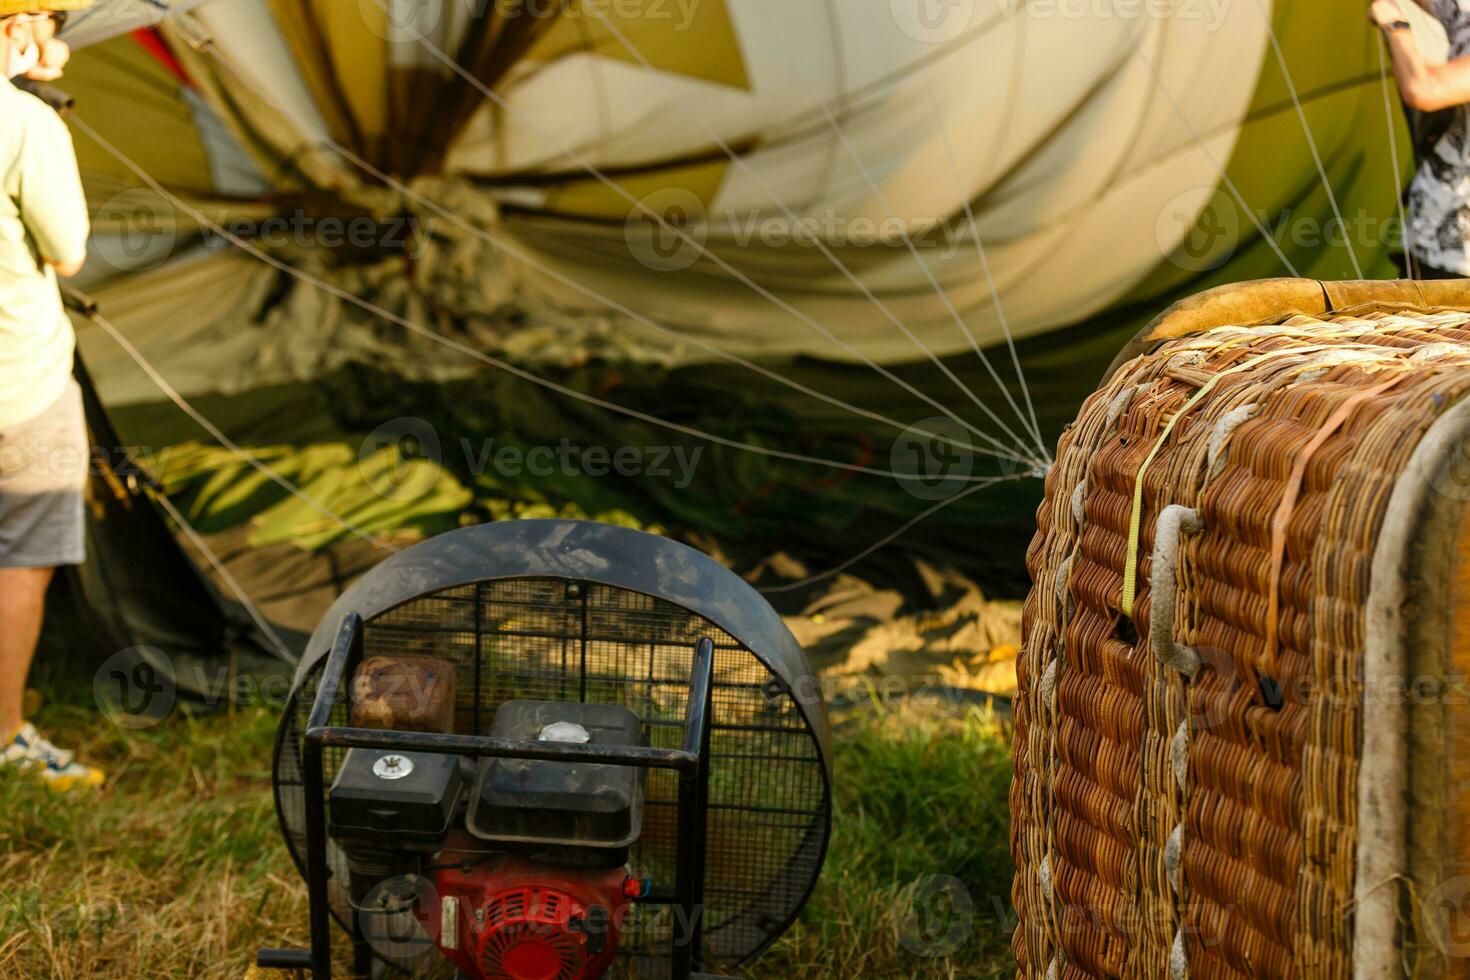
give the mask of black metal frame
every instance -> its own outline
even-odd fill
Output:
[[[364,620],[353,611],[342,619],[315,694],[304,737],[303,771],[306,823],[306,874],[309,896],[311,950],[260,950],[256,961],[263,967],[308,970],[315,980],[331,980],[332,966],[325,772],[324,753],[329,748],[356,748],[534,761],[596,763],[675,771],[678,775],[678,832],[674,888],[654,886],[644,903],[675,906],[681,916],[671,935],[672,980],[694,980],[705,975],[699,973],[703,926],[714,681],[714,644],[706,637],[695,644],[682,746],[676,749],[523,742],[485,736],[386,731],[331,725],[331,715],[350,667],[362,659]],[[372,956],[354,923],[355,970],[362,975],[369,968]]]
[[[432,538],[394,554],[348,588],[331,607],[313,633],[294,676],[290,700],[292,707],[331,652],[337,629],[348,613],[355,613],[371,624],[386,612],[416,599],[463,587],[524,578],[562,579],[581,588],[600,586],[658,598],[716,624],[773,673],[791,697],[812,733],[830,790],[832,738],[820,681],[793,635],[771,605],[742,578],[708,556],[668,538],[589,521],[553,520],[510,520],[467,527]]]

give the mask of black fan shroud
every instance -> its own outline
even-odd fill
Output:
[[[799,647],[774,610],[748,584],[711,558],[674,541],[641,532],[581,521],[519,521],[483,525],[445,534],[393,556],[349,589],[323,619],[297,672],[277,740],[274,769],[277,806],[285,838],[298,867],[304,869],[305,827],[302,762],[303,734],[325,658],[342,618],[354,612],[364,619],[365,655],[421,653],[446,658],[457,667],[456,729],[465,734],[485,731],[499,704],[516,699],[577,701],[623,705],[639,716],[649,745],[676,749],[683,733],[694,644],[707,637],[715,648],[704,947],[709,964],[731,969],[761,953],[792,924],[814,887],[826,853],[831,823],[831,737],[819,684]],[[631,853],[634,866],[657,879],[675,868],[676,775],[650,771],[642,837]],[[668,908],[646,907],[627,922],[615,975],[645,977],[666,975],[673,920]],[[340,924],[350,921],[345,855],[329,843],[331,907]],[[328,749],[325,776],[329,785],[342,758]],[[346,724],[346,704],[338,703],[332,722]]]

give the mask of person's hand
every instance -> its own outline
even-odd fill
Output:
[[[1396,0],[1374,0],[1370,7],[1369,18],[1378,28],[1383,28],[1390,24],[1404,19],[1403,12]]]
[[[62,77],[64,70],[70,59],[70,49],[68,43],[53,37],[46,40],[41,46],[41,57],[36,67],[27,73],[26,77],[38,82],[52,82]]]

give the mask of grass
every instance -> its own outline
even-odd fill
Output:
[[[819,886],[800,923],[748,974],[753,977],[982,978],[1014,975],[1015,964],[1009,952],[1010,860],[1008,798],[1011,770],[1007,734],[990,714],[973,708],[960,715],[935,713],[912,704],[899,710],[861,709],[838,718],[836,776],[838,803],[832,844]]]
[[[269,760],[274,721],[263,708],[204,720],[181,719],[146,733],[126,732],[79,708],[60,708],[42,712],[45,728],[109,771],[110,787],[97,797],[56,797],[19,774],[0,778],[5,814],[0,834],[0,976],[70,980],[83,977],[243,977],[250,948],[272,936],[301,940],[302,888],[279,839],[269,787]]]
[[[109,787],[94,797],[58,798],[15,774],[0,777],[0,978],[242,978],[257,946],[305,945],[305,890],[280,841],[270,791],[269,763],[276,717],[263,707],[197,719],[176,716],[155,729],[133,733],[110,725],[74,697],[45,707],[38,720],[51,734],[110,771]],[[887,977],[919,978],[1000,976],[1012,972],[1006,920],[1010,875],[1006,806],[1010,754],[1004,729],[988,714],[865,707],[837,719],[838,808],[832,845],[822,881],[800,924],[745,974],[750,978]]]

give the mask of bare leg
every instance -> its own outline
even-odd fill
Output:
[[[28,569],[0,568],[0,745],[8,741],[23,723],[23,700],[26,682],[40,634],[44,612],[45,597],[54,569]]]

